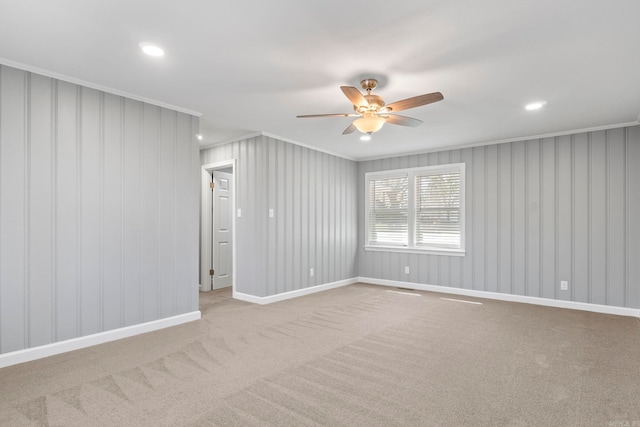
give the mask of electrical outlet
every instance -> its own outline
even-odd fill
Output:
[[[242,217],[242,212],[240,208],[238,208],[237,211],[237,217],[240,218]]]
[[[410,268],[409,266],[405,266],[404,272],[406,273],[404,274],[410,274]]]
[[[560,284],[561,290],[565,291],[568,290],[568,281],[561,281]]]
[[[274,217],[274,209],[270,208],[272,209],[269,209],[269,217],[272,218]]]
[[[314,276],[314,269],[312,268],[311,267],[309,273],[311,278],[312,277]]]

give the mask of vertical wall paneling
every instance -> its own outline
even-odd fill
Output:
[[[363,251],[363,236],[358,243],[358,264],[359,276],[479,290],[624,307],[640,308],[639,228],[633,219],[640,217],[639,167],[640,161],[640,125],[602,131],[417,155],[410,164],[406,156],[358,162],[358,199],[364,198],[364,174],[368,172],[460,161],[466,163],[466,256],[450,257],[422,254],[405,254]],[[364,221],[364,201],[358,204],[358,219]],[[402,265],[409,265],[417,274],[404,275]],[[560,280],[568,282],[568,291],[560,290]],[[449,258],[448,275],[443,258]],[[358,231],[363,234],[364,224],[359,224]]]
[[[556,146],[554,138],[547,138],[542,140],[541,147],[541,190],[542,194],[540,199],[541,223],[541,246],[542,255],[540,260],[541,278],[541,297],[550,299],[555,298],[557,286],[556,265],[556,237],[557,232],[556,209],[557,200],[556,196],[557,190],[555,183],[556,169]]]
[[[102,245],[101,220],[102,201],[101,188],[102,159],[101,154],[102,137],[101,126],[101,95],[98,91],[82,87],[81,141],[96,141],[91,144],[83,144],[82,148],[81,169],[81,227],[82,231],[81,248],[81,275],[80,279],[81,295],[81,335],[93,334],[101,331],[101,297],[100,286],[102,274],[101,265],[101,249]]]
[[[308,154],[309,159],[308,163],[309,167],[308,171],[309,181],[308,186],[306,190],[308,194],[309,221],[308,228],[308,245],[309,249],[308,256],[308,269],[306,273],[309,277],[308,285],[311,286],[318,284],[315,274],[316,269],[317,245],[316,229],[317,213],[317,194],[315,190],[315,187],[317,180],[313,178],[318,175],[316,174],[317,168],[316,162],[318,153],[309,151]],[[314,276],[311,276],[310,269],[314,268]]]
[[[340,277],[357,277],[356,254],[356,248],[350,248],[352,241],[357,241],[358,227],[356,218],[355,230],[349,226],[349,212],[357,212],[357,195],[352,193],[351,190],[355,191],[356,187],[348,184],[351,183],[357,185],[357,167],[353,169],[356,173],[352,178],[346,159],[341,159],[341,169],[342,173],[341,182],[341,217],[340,221],[341,227],[341,234],[340,238],[341,242],[341,253],[349,255],[339,258],[342,260]],[[354,202],[356,206],[355,210],[349,207]],[[355,233],[354,239],[348,238]]]
[[[237,202],[242,206],[247,206],[247,200],[257,190],[250,187],[252,170],[249,163],[246,168],[240,170],[235,173],[235,186],[242,186],[246,183],[251,194],[236,194]],[[248,160],[247,145],[246,141],[242,141],[234,150],[239,161],[242,162]],[[245,225],[254,223],[256,213],[245,209],[246,213],[246,216],[243,222]],[[236,227],[236,234],[240,239],[244,239],[245,237],[247,226],[243,226],[241,227]],[[250,278],[254,276],[255,272],[254,268],[237,273],[241,277]],[[255,247],[248,247],[246,250],[246,255],[253,259],[255,255]]]
[[[342,238],[342,229],[344,221],[342,217],[343,208],[342,203],[343,185],[343,160],[334,156],[335,170],[334,177],[333,196],[335,208],[334,209],[334,226],[333,231],[334,249],[333,258],[334,268],[332,281],[336,281],[338,277],[343,277],[346,273],[343,268],[343,261],[338,255],[344,252]]]
[[[255,198],[259,190],[252,185],[255,181],[256,169],[256,164],[253,157],[256,156],[256,149],[255,145],[248,144],[244,141],[240,150],[240,158],[247,162],[247,168],[236,175],[237,179],[236,185],[246,186],[248,190],[247,194],[241,195],[240,202],[245,206],[249,197]],[[251,227],[255,227],[257,220],[257,212],[253,211],[247,213],[246,223],[251,224]],[[247,255],[251,258],[257,260],[256,256],[257,250],[257,244],[247,248]],[[248,280],[253,281],[256,276],[256,268],[242,273]],[[246,237],[246,227],[241,227],[237,231],[244,240]]]
[[[123,194],[122,261],[123,274],[122,283],[123,287],[122,302],[123,325],[127,326],[139,323],[143,320],[141,316],[142,312],[142,230],[144,218],[142,216],[142,202],[143,198],[142,189],[142,165],[143,105],[137,101],[125,99],[123,111],[123,144],[122,149],[123,163],[122,196]]]
[[[324,221],[325,217],[324,212],[325,206],[323,192],[324,188],[322,179],[315,179],[316,215],[315,227],[316,247],[315,267],[316,283],[319,284],[323,283],[323,267],[324,253],[323,251],[325,246],[324,237]],[[326,169],[326,165],[323,164],[324,156],[323,152],[316,155],[316,173]]]
[[[627,226],[626,243],[627,256],[626,271],[626,284],[628,295],[627,304],[632,307],[640,307],[640,261],[640,243],[640,221],[637,220],[639,216],[640,208],[640,166],[640,126],[636,126],[627,129],[626,140],[626,198],[627,202],[626,206],[627,210],[626,221]]]
[[[519,295],[525,295],[526,291],[526,229],[527,213],[525,187],[526,189],[526,154],[524,142],[517,142],[513,144],[511,153],[512,157],[512,168],[511,172],[512,178],[512,223],[511,236],[512,256],[511,277],[513,293]]]
[[[292,165],[290,177],[292,184],[291,203],[293,210],[291,239],[292,257],[293,261],[289,272],[291,276],[290,282],[291,284],[291,289],[299,289],[302,285],[301,271],[302,263],[302,250],[301,246],[302,242],[301,213],[301,189],[302,173],[301,169],[302,159],[302,151],[300,146],[292,146]]]
[[[502,144],[498,146],[498,176],[499,184],[498,193],[499,209],[498,213],[499,223],[499,238],[498,242],[499,248],[499,256],[500,262],[498,280],[498,292],[511,293],[513,288],[512,283],[512,211],[512,144]]]
[[[55,289],[53,270],[53,256],[51,243],[53,239],[52,187],[55,183],[52,179],[53,171],[51,159],[55,157],[53,135],[53,79],[29,73],[28,124],[29,153],[28,186],[28,249],[28,284],[29,346],[38,346],[52,342],[51,324],[52,316],[51,292]]]
[[[191,125],[191,129],[189,135],[190,139],[189,146],[189,170],[193,171],[192,182],[188,188],[197,188],[200,181],[200,168],[199,143],[196,137],[200,132],[199,119],[190,115],[189,120]],[[187,268],[191,275],[187,286],[190,295],[189,302],[190,303],[188,311],[198,310],[199,306],[199,296],[197,283],[199,282],[198,268],[199,250],[198,245],[189,244],[189,256],[190,266]],[[190,236],[199,236],[199,231],[198,216],[197,211],[200,204],[200,200],[196,192],[191,194],[190,202],[191,210],[190,208],[191,219],[187,221],[190,226],[188,230]]]
[[[607,282],[608,286],[607,293],[607,303],[615,306],[626,306],[626,290],[625,241],[626,235],[625,224],[626,208],[625,203],[626,194],[625,183],[626,166],[625,159],[625,129],[618,128],[606,131],[607,145],[607,206],[608,230],[607,235],[608,239],[607,244]]]
[[[282,274],[284,279],[283,281],[284,289],[294,289],[294,254],[294,230],[295,214],[294,183],[293,177],[296,166],[293,153],[295,146],[285,143],[281,144],[284,150],[284,165],[288,165],[282,168],[284,172],[284,194],[282,200],[281,214],[283,217],[284,237],[282,253],[284,257],[283,260],[292,260],[293,262],[284,262]]]
[[[322,284],[328,282],[329,272],[329,256],[330,252],[329,245],[329,240],[330,224],[329,219],[330,209],[328,200],[329,198],[329,176],[332,172],[329,168],[329,155],[325,153],[320,154],[321,160],[321,170],[326,171],[331,171],[320,181],[321,193],[320,191],[322,211],[320,226],[321,239],[322,243],[321,258],[319,268],[320,275],[319,279]]]
[[[30,348],[153,320],[197,310],[197,288],[190,288],[188,277],[197,274],[197,227],[177,233],[176,224],[192,223],[197,214],[196,199],[197,185],[195,180],[182,178],[194,175],[190,167],[197,167],[198,148],[192,133],[192,117],[183,115],[180,128],[176,131],[174,112],[92,89],[0,65],[0,254],[0,353]],[[170,270],[163,288],[158,272],[163,266],[173,267],[176,259],[182,267]],[[159,235],[160,219],[164,219],[163,228],[169,230],[169,237]],[[161,142],[171,147],[159,162]],[[160,218],[161,199],[170,214]],[[161,310],[160,301],[170,302],[171,310]],[[166,180],[161,187],[157,179],[168,171]]]
[[[309,252],[310,248],[309,229],[310,231],[309,220],[310,204],[309,183],[310,179],[309,172],[309,164],[310,150],[305,150],[300,147],[300,162],[297,174],[300,178],[299,192],[297,195],[299,202],[300,215],[299,230],[298,237],[299,235],[299,263],[300,267],[299,272],[300,276],[293,279],[298,282],[298,289],[309,287]]]
[[[262,144],[247,144],[247,175],[246,182],[247,192],[248,196],[243,197],[244,203],[250,196],[255,201],[257,201],[257,193],[261,193],[257,179],[257,177],[260,172],[258,169],[258,151],[262,146]],[[248,213],[250,222],[253,228],[259,227],[258,218],[263,219],[266,215],[258,215],[258,212],[263,213],[268,211],[265,209],[258,208]],[[251,258],[255,260],[259,265],[259,249],[258,245],[253,245],[247,250]],[[255,283],[258,279],[259,281],[258,268],[251,270],[251,274],[247,275],[247,280]],[[256,206],[261,206],[258,202]],[[242,185],[242,180],[239,184]],[[247,231],[243,229],[242,232]]]
[[[3,168],[3,152],[2,137],[3,139],[2,124],[3,116],[2,111],[3,75],[3,70],[0,66],[0,207],[3,202],[3,176],[2,172]],[[3,287],[2,285],[3,281],[2,266],[4,258],[3,257],[3,246],[0,238],[0,311],[2,307],[2,291]],[[0,353],[2,352],[3,344],[3,319],[1,311],[0,313]],[[3,226],[3,216],[1,208],[0,210],[0,236],[2,236]]]
[[[286,280],[285,273],[286,265],[286,244],[287,238],[286,217],[287,213],[286,206],[286,196],[289,185],[286,181],[286,174],[288,167],[286,160],[286,144],[282,141],[277,141],[277,155],[276,159],[277,165],[277,190],[277,198],[275,206],[275,214],[277,229],[277,270],[276,287],[277,293],[282,293],[286,291]]]
[[[176,112],[162,109],[160,113],[159,170],[159,220],[157,232],[159,236],[159,259],[166,260],[158,265],[160,274],[158,285],[161,289],[159,310],[161,318],[174,314],[174,293],[176,264],[174,248],[175,240],[174,220],[176,207],[175,194],[175,146]]]
[[[573,292],[573,300],[580,302],[589,302],[589,270],[583,267],[589,265],[589,233],[582,232],[589,229],[589,148],[588,133],[574,135],[573,146],[572,168],[573,172],[572,182],[573,208],[574,215],[572,223],[573,245],[572,250],[573,254],[572,267],[573,286],[571,288]]]
[[[269,201],[269,190],[261,186],[270,185],[268,179],[269,174],[268,155],[268,146],[265,137],[261,137],[256,141],[255,148],[256,155],[255,164],[255,173],[252,182],[246,184],[251,187],[254,195],[255,206],[253,208],[253,226],[259,239],[255,249],[254,256],[257,267],[254,272],[252,282],[260,281],[268,287],[269,283],[269,278],[267,274],[263,274],[266,270],[266,266],[268,262],[266,255],[269,249],[268,243],[269,229],[268,207]],[[236,247],[236,261],[240,254]]]
[[[56,165],[55,194],[55,245],[55,299],[53,300],[55,315],[52,325],[56,327],[54,340],[64,340],[78,336],[78,306],[77,290],[79,283],[78,277],[79,237],[78,216],[79,212],[78,187],[79,156],[78,131],[79,126],[77,100],[79,90],[77,86],[63,82],[57,82],[57,96],[55,109],[57,113],[56,154],[54,161]]]
[[[526,143],[526,189],[525,187],[526,200],[526,241],[525,294],[531,296],[541,297],[540,268],[540,190],[540,140],[533,140]]]
[[[166,172],[160,168],[160,108],[145,104],[143,108],[142,137],[142,172],[143,180],[141,185],[142,201],[141,206],[142,212],[141,275],[143,279],[142,302],[143,312],[143,322],[158,318],[160,314],[159,307],[160,294],[157,290],[160,283],[160,261],[159,250],[160,244],[159,221],[161,208],[159,196],[161,187],[159,181],[160,175]]]
[[[326,155],[326,169],[331,172],[327,176],[324,188],[324,198],[326,218],[326,225],[324,229],[326,246],[325,247],[325,256],[324,265],[323,282],[331,282],[334,268],[334,250],[335,212],[334,188],[335,180],[335,156]]]
[[[348,221],[349,209],[347,205],[349,201],[355,202],[356,196],[349,193],[350,187],[348,183],[355,183],[357,179],[352,179],[349,175],[348,162],[344,159],[340,159],[341,170],[340,187],[340,193],[341,213],[339,222],[341,229],[339,240],[341,244],[337,255],[341,261],[341,268],[339,277],[356,277],[357,273],[353,267],[355,256],[355,248],[349,248],[350,242],[349,236],[356,232],[357,239],[357,229],[349,228]],[[344,257],[339,255],[344,253]],[[352,210],[354,213],[356,210]]]
[[[174,256],[176,260],[175,282],[174,292],[175,298],[174,313],[182,313],[192,311],[190,303],[190,296],[199,281],[195,279],[190,279],[193,272],[191,271],[192,265],[189,258],[190,239],[193,234],[189,232],[190,221],[179,221],[178,218],[190,218],[192,210],[191,201],[193,193],[183,191],[184,188],[191,188],[194,184],[193,174],[186,173],[182,171],[192,171],[193,166],[199,171],[198,165],[192,165],[190,159],[192,151],[192,143],[195,134],[191,133],[191,116],[183,113],[176,113],[175,158],[175,196],[176,203],[174,223],[174,233],[175,245]],[[189,287],[189,292],[180,292],[179,280]],[[199,181],[194,188],[198,188]]]
[[[473,261],[472,273],[474,289],[485,289],[486,282],[485,269],[485,255],[487,251],[486,242],[486,223],[487,219],[486,206],[486,190],[485,173],[486,161],[485,157],[486,147],[474,147],[472,155],[472,161],[474,166],[472,169],[472,177],[474,188],[472,208],[469,213],[471,217],[473,237],[470,246],[474,254]],[[439,283],[439,280],[432,280],[432,283]]]
[[[485,289],[492,292],[498,292],[498,271],[499,261],[498,254],[499,234],[498,229],[499,225],[498,218],[498,212],[499,208],[498,199],[498,145],[487,146],[485,152],[485,161],[486,165],[485,170],[486,196],[486,223],[485,236],[487,249],[485,259],[486,284]],[[443,281],[442,284],[447,287],[447,282]],[[449,260],[453,257],[441,257]]]
[[[103,237],[102,252],[102,330],[114,329],[122,326],[122,214],[123,210],[122,179],[123,175],[122,164],[122,143],[123,129],[122,116],[123,98],[105,93],[103,100],[103,134],[102,157],[102,233]]]
[[[322,233],[322,224],[323,218],[322,211],[323,207],[322,198],[322,179],[317,178],[319,173],[324,169],[321,163],[322,157],[322,153],[314,153],[312,167],[316,177],[310,187],[312,193],[313,203],[313,225],[311,229],[311,234],[314,241],[312,248],[313,258],[311,258],[314,270],[314,276],[312,279],[312,285],[317,285],[322,284],[322,250],[323,246]]]
[[[345,181],[344,167],[345,159],[331,156],[332,163],[331,170],[333,170],[329,184],[333,209],[332,213],[331,238],[332,242],[331,246],[332,256],[331,260],[332,266],[332,272],[329,281],[335,281],[342,277],[349,277],[344,266],[344,260],[340,258],[340,254],[345,253],[346,249],[342,241],[342,232],[348,221],[343,215],[344,210],[343,201],[343,196],[345,193],[345,183],[354,181]]]
[[[27,231],[26,210],[27,185],[25,170],[27,164],[26,139],[26,107],[27,101],[25,96],[26,74],[12,68],[0,66],[0,232],[3,236],[0,240],[0,353],[22,349],[27,346],[27,332],[25,326],[26,310],[25,286],[15,285],[25,283],[27,271],[25,237]]]
[[[591,285],[591,303],[600,304],[607,304],[606,296],[607,282],[606,266],[607,248],[607,225],[606,206],[607,196],[606,192],[607,186],[606,160],[607,151],[605,135],[605,131],[591,133],[590,174],[590,206],[590,227],[589,234],[591,243],[589,247],[591,252],[589,265]]]
[[[202,165],[236,158],[237,162],[237,198],[242,204],[242,218],[238,219],[236,238],[236,268],[237,274],[236,291],[262,297],[352,278],[357,274],[357,243],[357,164],[353,162],[266,136],[259,136],[204,150],[200,153]],[[257,212],[257,221],[249,221],[250,212]],[[250,183],[242,184],[244,176],[249,176]],[[274,209],[274,217],[269,219],[269,209]],[[314,275],[309,275],[313,267]],[[349,202],[353,207],[347,209]]]
[[[252,282],[245,284],[238,277],[238,290],[246,292],[250,292],[251,289],[255,289],[257,295],[261,296],[278,294],[277,281],[277,270],[276,266],[277,258],[277,226],[276,219],[269,216],[269,210],[276,208],[278,182],[277,175],[277,142],[270,138],[266,141],[268,153],[268,199],[266,209],[259,214],[267,218],[269,226],[268,240],[269,244],[266,255],[269,268],[266,270],[268,279],[266,289],[262,293],[258,291],[256,284]],[[236,242],[238,246],[242,247],[240,236],[237,236]],[[238,169],[242,169],[243,165],[242,159],[238,159],[239,163]],[[237,193],[242,193],[242,188],[239,184],[237,187]],[[236,260],[238,267],[242,265],[241,260]]]

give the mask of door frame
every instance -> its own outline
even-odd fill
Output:
[[[236,201],[237,196],[236,173],[236,158],[224,161],[202,165],[201,169],[211,175],[214,170],[225,169],[231,168],[231,173],[233,178],[232,193],[232,234],[231,238],[232,242],[232,294],[236,294],[236,220],[237,216]],[[208,245],[211,258],[213,258],[212,237],[212,233],[204,233],[205,229],[202,224],[203,221],[213,221],[213,217],[211,213],[211,217],[207,218],[201,215],[200,234],[200,257],[202,260],[203,248]],[[208,194],[208,206],[212,206],[213,200],[213,193],[208,185],[201,180],[201,195]],[[210,281],[209,284],[204,286],[200,282],[200,291],[208,291],[213,290]],[[202,200],[201,206],[204,206],[205,200]],[[209,228],[212,232],[212,224]],[[201,275],[198,276],[202,279]]]

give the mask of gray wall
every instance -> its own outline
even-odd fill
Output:
[[[258,136],[201,151],[202,165],[237,158],[236,182],[237,196],[236,204],[242,211],[242,217],[236,219],[236,244],[237,261],[236,291],[262,297],[356,277],[357,273],[356,241],[357,233],[357,167],[355,162],[264,136]],[[274,218],[269,218],[268,213],[271,207],[275,212]],[[309,276],[309,268],[316,270],[313,278]]]
[[[369,161],[358,163],[359,275],[365,277],[530,296],[633,308],[640,308],[640,126],[581,134]],[[461,257],[364,251],[364,173],[374,171],[448,163],[466,162],[466,257]],[[560,291],[559,280],[569,280],[569,291]],[[410,266],[410,274],[404,274],[404,266]]]
[[[198,260],[198,144],[194,137],[199,125],[196,117],[0,65],[0,352],[4,353],[172,316],[197,310]]]

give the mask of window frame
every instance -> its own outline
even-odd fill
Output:
[[[448,164],[379,171],[365,173],[364,183],[365,187],[364,251],[375,251],[409,253],[445,255],[452,256],[465,256],[465,225],[466,221],[465,210],[465,163]],[[434,175],[455,172],[460,173],[460,248],[446,248],[423,246],[416,246],[415,241],[416,219],[416,175]],[[397,176],[408,176],[408,231],[407,235],[408,245],[399,245],[383,244],[369,241],[370,201],[370,181],[374,179],[399,177]]]

